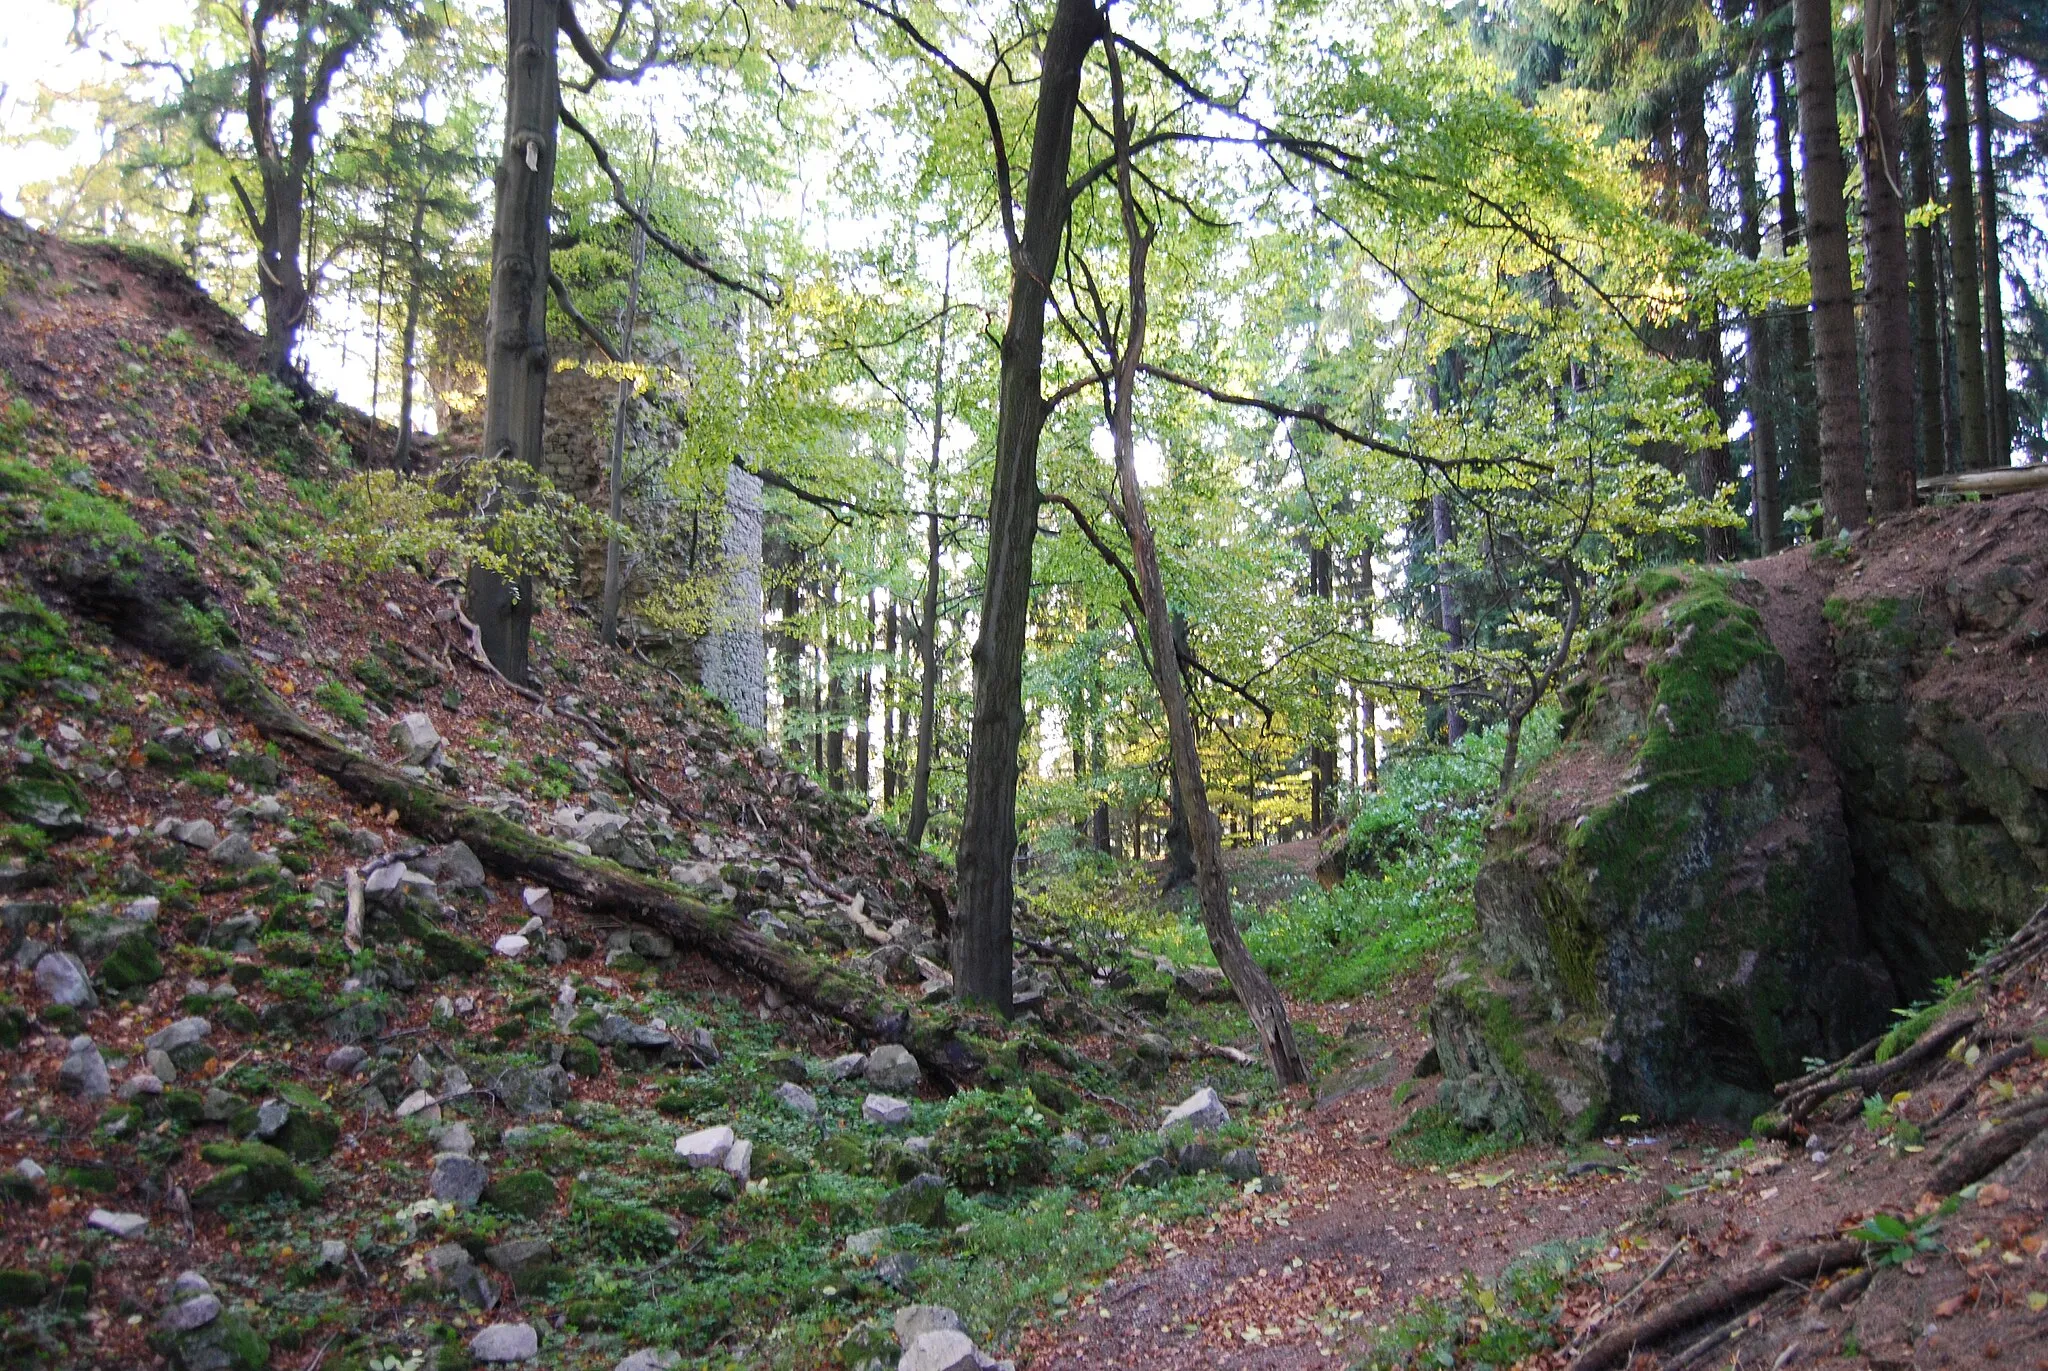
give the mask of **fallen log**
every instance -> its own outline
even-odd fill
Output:
[[[1845,1090],[1864,1091],[1891,1080],[1944,1053],[1953,1042],[1977,1026],[1981,1016],[1972,1011],[1956,1015],[1933,1026],[1908,1048],[1889,1060],[1827,1077],[1793,1091],[1780,1086],[1780,1092],[1788,1094],[1782,1116],[1789,1123],[1796,1124],[1826,1099]]]
[[[1987,1176],[2048,1128],[2048,1100],[2038,1097],[2010,1108],[2008,1117],[1984,1133],[1959,1141],[1946,1152],[1934,1171],[1928,1188],[1936,1195],[1951,1194]]]
[[[749,924],[729,907],[708,904],[676,885],[579,852],[355,751],[298,714],[241,653],[215,607],[215,599],[189,560],[156,542],[123,541],[62,546],[41,561],[42,577],[81,614],[211,690],[227,710],[291,752],[357,800],[389,809],[408,832],[436,842],[464,841],[486,869],[503,878],[548,886],[576,898],[595,913],[619,916],[655,927],[678,942],[777,986],[791,999],[843,1023],[870,1040],[903,1044],[932,1072],[957,1085],[977,1079],[984,1060],[956,1013],[918,1008],[832,961],[781,942]]]
[[[1863,1245],[1853,1240],[1841,1239],[1801,1248],[1754,1269],[1726,1277],[1601,1337],[1570,1363],[1568,1371],[1603,1371],[1624,1364],[1635,1349],[1653,1344],[1696,1323],[1757,1298],[1771,1294],[1787,1283],[1805,1284],[1829,1272],[1863,1260]]]

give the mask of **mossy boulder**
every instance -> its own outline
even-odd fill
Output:
[[[0,1308],[27,1308],[41,1303],[50,1292],[50,1282],[44,1274],[24,1269],[0,1269]]]
[[[221,1168],[215,1175],[197,1187],[191,1194],[191,1202],[198,1207],[218,1209],[257,1203],[278,1195],[305,1202],[319,1198],[319,1185],[282,1150],[261,1142],[211,1144],[201,1150],[202,1159]]]
[[[75,781],[40,756],[33,756],[28,761],[18,764],[10,775],[0,780],[0,814],[40,830],[52,838],[67,839],[83,832],[90,806]]]
[[[1563,745],[1505,798],[1474,889],[1485,969],[1447,977],[1433,1008],[1445,1103],[1461,1116],[1546,1136],[1584,1134],[1616,1114],[1745,1120],[1769,1104],[1773,1082],[1797,1074],[1803,1057],[1837,1055],[1882,1026],[1897,989],[1865,936],[1853,895],[1848,837],[1831,766],[1812,735],[1757,607],[1762,588],[1737,574],[1694,569],[1642,573],[1613,597],[1604,625],[1589,639],[1584,673],[1566,688]]]
[[[174,1371],[261,1371],[270,1361],[271,1347],[247,1318],[239,1312],[227,1311],[202,1327],[175,1334],[155,1334],[150,1342],[166,1359]]]
[[[538,1218],[554,1208],[557,1197],[555,1182],[545,1173],[534,1169],[506,1174],[487,1186],[482,1195],[483,1204],[501,1212],[527,1218]]]
[[[99,967],[98,977],[106,988],[116,993],[129,991],[154,983],[163,977],[164,967],[152,934],[139,930],[122,935]]]

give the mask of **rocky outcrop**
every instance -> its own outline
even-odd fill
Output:
[[[1550,1136],[1586,1133],[1620,1116],[1748,1118],[1769,1104],[1773,1082],[1799,1074],[1803,1058],[1836,1056],[1884,1026],[1893,1007],[1917,999],[2026,917],[2048,877],[2048,683],[2031,663],[2048,641],[2048,498],[2024,495],[1992,506],[1915,513],[1848,549],[1829,543],[1737,569],[1643,572],[1615,597],[1565,698],[1564,744],[1505,799],[1474,891],[1481,935],[1476,950],[1442,977],[1432,1011],[1445,1103],[1465,1124]]]

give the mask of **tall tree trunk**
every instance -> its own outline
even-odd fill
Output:
[[[1766,313],[1752,311],[1745,320],[1746,373],[1744,398],[1751,422],[1750,447],[1755,528],[1759,551],[1767,557],[1780,549],[1782,539],[1776,414],[1771,331]],[[1734,124],[1733,139],[1741,252],[1753,261],[1762,256],[1762,207],[1757,165],[1757,140],[1760,134],[1756,94],[1756,70],[1750,66],[1736,70],[1731,81]]]
[[[921,615],[916,646],[920,680],[915,752],[906,838],[913,847],[921,845],[930,814],[930,782],[934,754],[939,666],[937,630],[942,545],[939,507],[945,420],[945,390],[952,251],[949,243],[940,314],[938,344],[934,363],[933,402],[926,488],[926,560]]]
[[[1228,883],[1222,868],[1220,828],[1208,800],[1194,726],[1182,682],[1175,629],[1164,591],[1156,548],[1135,466],[1134,397],[1147,328],[1146,261],[1152,239],[1139,229],[1133,195],[1128,114],[1124,108],[1120,65],[1113,44],[1108,50],[1124,229],[1129,255],[1128,329],[1114,370],[1111,424],[1119,491],[1150,644],[1150,663],[1166,720],[1177,786],[1189,825],[1202,918],[1211,949],[1253,1024],[1275,1078],[1284,1086],[1308,1081],[1308,1068],[1296,1044],[1284,1000],[1246,949],[1232,916]]]
[[[550,218],[557,149],[559,0],[507,0],[507,99],[505,137],[497,174],[490,295],[485,344],[486,392],[482,451],[486,457],[534,464],[540,459],[550,355],[546,331],[547,286],[550,269]],[[534,600],[530,577],[510,581],[485,567],[474,566],[468,576],[469,615],[479,626],[482,646],[493,664],[510,680],[524,685],[529,678],[529,643]]]
[[[617,385],[608,475],[608,513],[613,526],[607,531],[605,571],[601,603],[600,640],[616,649],[618,645],[618,619],[623,586],[623,552],[620,535],[624,513],[625,453],[633,415],[634,383],[630,375],[622,375]],[[625,364],[632,363],[641,280],[645,260],[646,238],[644,225],[636,222],[627,300],[621,324],[619,347]],[[642,215],[648,205],[643,193]],[[658,160],[658,142],[653,156]]]
[[[1369,690],[1360,688],[1361,735],[1363,784],[1369,789],[1377,789],[1378,775],[1376,705]],[[1376,593],[1373,563],[1373,546],[1369,543],[1358,559],[1357,594],[1363,609],[1362,633],[1369,643],[1375,636],[1375,601]]]
[[[1989,75],[1984,39],[1983,0],[1970,5],[1972,71],[1979,212],[1982,247],[1982,279],[1986,390],[1987,465],[1994,467],[2010,466],[2012,436],[2008,392],[2006,345],[2003,314],[2002,257],[1998,228],[1998,186],[1993,144],[1993,113],[1989,93]]]
[[[417,327],[420,310],[423,226],[427,197],[423,189],[416,197],[409,240],[407,298],[401,340],[400,389],[401,393],[397,435],[392,460],[394,469],[403,472],[410,470],[413,435],[413,387],[417,342]]]
[[[884,646],[886,663],[883,686],[884,708],[884,739],[882,757],[883,807],[885,811],[893,808],[898,789],[900,749],[899,728],[901,713],[897,702],[900,687],[899,658],[899,610],[893,596],[886,608]]]
[[[1335,800],[1337,756],[1334,732],[1335,706],[1334,682],[1318,676],[1315,687],[1323,708],[1324,720],[1317,725],[1319,730],[1330,730],[1329,736],[1320,738],[1310,749],[1311,792],[1311,831],[1319,834],[1332,819]],[[1313,541],[1309,551],[1309,591],[1312,598],[1326,604],[1334,614],[1334,558],[1327,542]]]
[[[1805,310],[1792,311],[1786,324],[1782,391],[1790,403],[1794,444],[1788,465],[1790,485],[1785,498],[1788,504],[1814,500],[1820,492],[1818,404],[1816,395],[1810,318]],[[1784,63],[1774,57],[1765,69],[1771,95],[1778,188],[1778,220],[1782,245],[1788,253],[1805,240],[1805,229],[1798,198],[1793,147],[1797,125],[1796,106],[1785,89]]]
[[[1898,66],[1891,0],[1865,0],[1863,49],[1853,69],[1860,120],[1858,144],[1862,163],[1865,264],[1864,333],[1869,401],[1872,509],[1879,516],[1902,512],[1913,505],[1915,432],[1913,346],[1908,289],[1908,259],[1899,152],[1902,138],[1897,98]]]
[[[1857,355],[1857,335],[1844,196],[1844,165],[1837,114],[1831,0],[1794,0],[1800,129],[1807,195],[1807,220],[1816,378],[1820,404],[1821,488],[1824,519],[1829,532],[1860,529],[1868,520]]]
[[[1979,253],[1979,229],[1972,164],[1963,0],[1947,0],[1943,17],[1942,87],[1945,127],[1944,149],[1948,173],[1948,233],[1952,260],[1954,340],[1957,387],[1958,468],[1965,471],[1983,469],[1990,464],[1987,425]]]
[[[974,659],[973,708],[962,831],[956,860],[958,905],[949,955],[958,996],[1009,1014],[1012,1003],[1012,926],[1018,751],[1025,725],[1022,674],[1038,507],[1037,455],[1047,405],[1042,392],[1045,312],[1069,215],[1067,196],[1074,121],[1085,57],[1103,34],[1104,20],[1092,0],[1057,0],[1044,44],[1021,232],[1011,250],[1012,270],[1008,320],[1001,351],[994,468],[989,502],[986,566]]]
[[[836,613],[840,603],[839,584],[839,569],[835,566],[824,590],[824,605],[827,617],[821,668],[825,684],[823,733],[824,745],[823,769],[828,786],[835,791],[844,790],[847,781],[845,750],[847,719],[845,676],[839,653]]]
[[[1934,228],[1921,222],[1910,229],[1912,261],[1916,373],[1922,476],[1929,476],[1951,470],[1943,414],[1946,389],[1941,334],[1940,285]],[[1903,0],[1901,16],[1906,52],[1907,106],[1904,110],[1912,201],[1916,210],[1932,205],[1938,197],[1930,107],[1931,100],[1925,38],[1932,0]]]
[[[796,753],[800,758],[804,745],[799,726],[805,707],[802,662],[804,645],[798,623],[802,605],[800,582],[800,564],[793,549],[786,572],[777,642],[778,670],[782,699],[782,746],[785,753]]]
[[[864,638],[856,703],[859,713],[857,721],[854,774],[854,787],[864,812],[872,806],[871,769],[871,728],[874,698],[873,688],[876,608],[874,594],[871,589],[866,595],[864,621]]]
[[[1462,623],[1458,612],[1454,588],[1451,584],[1447,551],[1453,536],[1448,498],[1440,493],[1431,497],[1431,517],[1440,628],[1445,635],[1447,649],[1454,654],[1463,649]],[[1464,735],[1464,721],[1460,711],[1456,686],[1450,686],[1445,691],[1446,735],[1448,744],[1455,745]],[[1454,661],[1450,666],[1454,675],[1457,668]]]

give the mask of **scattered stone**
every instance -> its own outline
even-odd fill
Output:
[[[889,1127],[905,1126],[910,1122],[911,1108],[910,1103],[897,1098],[880,1094],[869,1094],[864,1100],[862,1109],[863,1119]]]
[[[328,1239],[321,1242],[316,1266],[319,1270],[330,1272],[342,1270],[345,1266],[348,1255],[347,1243],[337,1239]]]
[[[470,1352],[479,1362],[506,1363],[530,1360],[538,1354],[538,1336],[530,1324],[523,1323],[495,1324],[482,1329],[470,1342]]]
[[[907,1049],[897,1044],[884,1044],[869,1054],[864,1066],[865,1079],[879,1090],[901,1092],[915,1089],[921,1080],[921,1071],[915,1058]]]
[[[110,1211],[102,1208],[94,1208],[87,1218],[87,1227],[107,1232],[120,1239],[136,1237],[148,1227],[148,1221],[144,1216],[132,1213]]]
[[[203,1017],[187,1017],[145,1038],[145,1044],[148,1049],[174,1054],[180,1050],[202,1042],[210,1036],[211,1023]]]
[[[750,1170],[754,1144],[748,1139],[737,1139],[721,1163],[721,1169],[733,1177],[741,1186],[745,1186],[750,1178]]]
[[[1127,1177],[1125,1182],[1126,1188],[1145,1189],[1158,1188],[1170,1182],[1175,1174],[1175,1168],[1165,1157],[1155,1156],[1139,1164]]]
[[[898,1364],[898,1371],[979,1371],[975,1345],[965,1334],[955,1330],[941,1330],[923,1334],[905,1350]]]
[[[1184,1175],[1193,1175],[1217,1169],[1220,1164],[1220,1153],[1212,1143],[1197,1139],[1178,1149],[1173,1159],[1180,1173]]]
[[[947,1183],[940,1177],[927,1173],[918,1175],[885,1196],[879,1206],[878,1215],[886,1224],[913,1223],[929,1228],[945,1227]]]
[[[444,1152],[436,1155],[430,1179],[430,1191],[435,1199],[466,1209],[474,1207],[489,1182],[488,1168],[465,1153]]]
[[[12,1169],[12,1174],[20,1178],[31,1186],[38,1186],[46,1179],[46,1170],[31,1158],[21,1158]]]
[[[485,1261],[497,1270],[514,1277],[533,1266],[550,1261],[555,1253],[550,1241],[544,1238],[524,1238],[510,1240],[488,1246],[485,1250]]]
[[[672,1371],[681,1364],[681,1354],[671,1350],[643,1349],[634,1352],[616,1364],[612,1371]]]
[[[173,823],[168,835],[185,845],[209,851],[219,843],[220,836],[215,826],[209,820],[200,819]]]
[[[846,1240],[844,1250],[847,1255],[864,1259],[876,1255],[886,1244],[889,1230],[877,1227],[862,1231],[853,1235]]]
[[[372,902],[391,903],[401,894],[407,869],[403,861],[389,863],[369,873],[364,882],[365,896]]]
[[[439,1122],[440,1110],[437,1097],[427,1089],[416,1089],[404,1098],[396,1109],[396,1117],[400,1119],[419,1117],[428,1122]]]
[[[807,1120],[816,1120],[819,1114],[819,1106],[815,1097],[804,1087],[793,1082],[784,1082],[775,1088],[774,1096],[786,1107]]]
[[[208,1123],[226,1123],[244,1107],[244,1102],[240,1097],[217,1087],[209,1087],[202,1098],[201,1111],[201,1120]]]
[[[1184,1123],[1198,1131],[1218,1129],[1229,1122],[1229,1113],[1212,1087],[1203,1087],[1167,1112],[1160,1128],[1162,1133]]]
[[[405,764],[418,765],[426,762],[443,745],[443,740],[428,715],[422,712],[411,712],[400,717],[389,730],[389,742],[400,754]]]
[[[223,920],[211,928],[205,937],[209,946],[235,951],[255,951],[255,939],[262,927],[262,918],[254,913],[244,913]]]
[[[897,1252],[883,1257],[875,1266],[875,1277],[889,1287],[901,1293],[908,1293],[912,1288],[913,1279],[920,1265],[918,1258],[913,1253]]]
[[[252,841],[245,833],[232,832],[207,851],[208,860],[214,864],[232,870],[244,869],[257,863],[259,855]]]
[[[488,1311],[496,1307],[499,1296],[495,1283],[477,1267],[466,1249],[456,1243],[447,1243],[432,1249],[427,1256],[427,1264],[440,1288],[453,1292],[465,1303],[475,1308]]]
[[[70,1040],[67,1055],[59,1069],[58,1082],[60,1090],[67,1095],[90,1100],[107,1098],[112,1088],[107,1066],[96,1044],[90,1036],[81,1035]]]
[[[1220,969],[1204,966],[1176,967],[1172,974],[1174,985],[1186,999],[1198,1002],[1220,1002],[1232,999],[1234,995],[1227,978]]]
[[[430,1137],[439,1153],[451,1153],[469,1157],[474,1154],[475,1142],[474,1135],[466,1123],[456,1122],[430,1133]]]
[[[516,934],[507,934],[499,937],[493,945],[495,952],[502,956],[516,959],[525,953],[530,945],[529,938]]]
[[[822,1067],[821,1074],[832,1080],[842,1081],[864,1074],[867,1062],[866,1054],[856,1052],[846,1054],[833,1058]]]
[[[194,1270],[188,1270],[179,1274],[173,1281],[167,1298],[173,1302],[188,1300],[202,1294],[210,1293],[212,1289],[210,1282],[201,1274]]]
[[[368,1058],[367,1050],[358,1045],[350,1044],[336,1049],[325,1058],[324,1067],[331,1075],[346,1076],[355,1073]]]
[[[728,1126],[721,1125],[695,1132],[678,1138],[674,1148],[676,1155],[695,1171],[721,1165],[737,1140],[734,1130]]]
[[[150,1072],[162,1083],[167,1086],[175,1083],[179,1076],[178,1068],[168,1052],[159,1048],[148,1048],[144,1055],[144,1061]]]
[[[473,850],[459,840],[429,850],[411,862],[412,867],[434,880],[439,887],[452,890],[483,889],[486,884],[485,872]]]
[[[218,1298],[210,1293],[204,1293],[170,1306],[158,1319],[159,1331],[171,1334],[190,1332],[213,1322],[222,1313],[222,1305]]]
[[[912,1304],[900,1308],[893,1314],[893,1327],[900,1348],[908,1349],[925,1333],[945,1331],[963,1331],[959,1315],[950,1307],[927,1304]]]
[[[291,1108],[281,1099],[271,1098],[262,1101],[257,1107],[255,1127],[250,1131],[254,1137],[269,1142],[283,1130],[291,1115]]]
[[[160,1096],[164,1090],[164,1083],[156,1076],[147,1072],[141,1072],[124,1082],[118,1093],[122,1100],[131,1102],[139,1098]]]
[[[1263,1167],[1255,1148],[1245,1147],[1230,1150],[1223,1155],[1218,1168],[1223,1174],[1236,1181],[1248,1181],[1263,1176]]]
[[[161,911],[161,902],[158,897],[151,895],[135,899],[123,908],[122,916],[130,921],[139,922],[155,922]]]
[[[522,890],[522,903],[530,915],[545,919],[551,917],[553,912],[553,894],[547,887],[529,886]]]
[[[723,1060],[710,1029],[702,1027],[694,1027],[682,1034],[679,1043],[684,1056],[700,1068],[716,1067]]]
[[[34,973],[39,990],[54,1004],[77,1009],[93,1009],[97,1001],[83,964],[73,955],[59,951],[45,952],[35,963]]]

